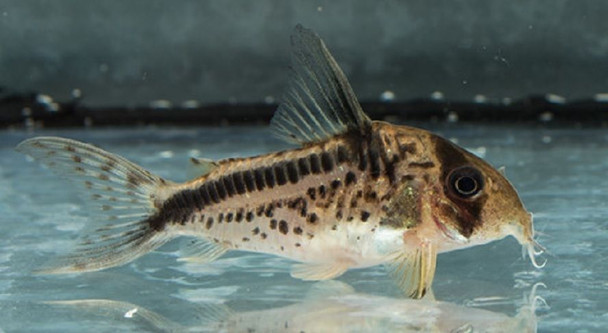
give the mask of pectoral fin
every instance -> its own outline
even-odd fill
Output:
[[[430,290],[432,283],[436,266],[437,251],[434,245],[426,243],[416,250],[409,253],[403,253],[398,255],[394,260],[386,265],[395,281],[408,297],[418,299],[424,297],[426,293]]]
[[[344,263],[324,263],[322,264],[296,264],[292,266],[291,276],[298,279],[315,281],[318,280],[325,280],[334,278],[343,274],[350,267]]]

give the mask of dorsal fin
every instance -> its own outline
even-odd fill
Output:
[[[344,74],[318,35],[298,24],[291,39],[292,45],[292,73],[287,90],[278,109],[271,122],[274,132],[281,138],[289,142],[302,144],[322,141],[339,134],[352,130],[365,131],[369,126],[371,121],[364,113],[351,87]]]

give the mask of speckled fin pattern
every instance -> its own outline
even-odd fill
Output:
[[[15,149],[28,155],[48,167],[57,174],[70,180],[82,191],[84,200],[89,207],[94,223],[91,232],[86,233],[75,253],[52,262],[39,271],[48,274],[93,271],[124,264],[150,251],[166,242],[169,238],[168,234],[151,229],[146,219],[155,210],[153,200],[154,194],[159,188],[167,185],[166,181],[119,156],[109,153],[91,145],[64,138],[50,137],[37,137],[23,142]]]

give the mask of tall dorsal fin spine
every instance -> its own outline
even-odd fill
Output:
[[[358,131],[362,134],[367,134],[371,121],[364,113],[346,77],[320,38],[313,32],[298,25],[292,36],[292,71],[288,88],[283,97],[282,102],[274,116],[271,123],[276,134],[286,141],[301,144],[308,144],[323,141],[335,136],[351,131]]]

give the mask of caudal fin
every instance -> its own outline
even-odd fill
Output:
[[[171,184],[121,157],[90,145],[69,139],[54,137],[37,137],[23,141],[15,149],[32,157],[39,162],[44,164],[56,173],[71,180],[81,189],[91,215],[91,231],[85,235],[74,253],[53,262],[39,271],[40,273],[53,274],[95,271],[124,264],[162,245],[172,237],[166,230],[154,230],[146,219],[156,213],[154,198]]]

